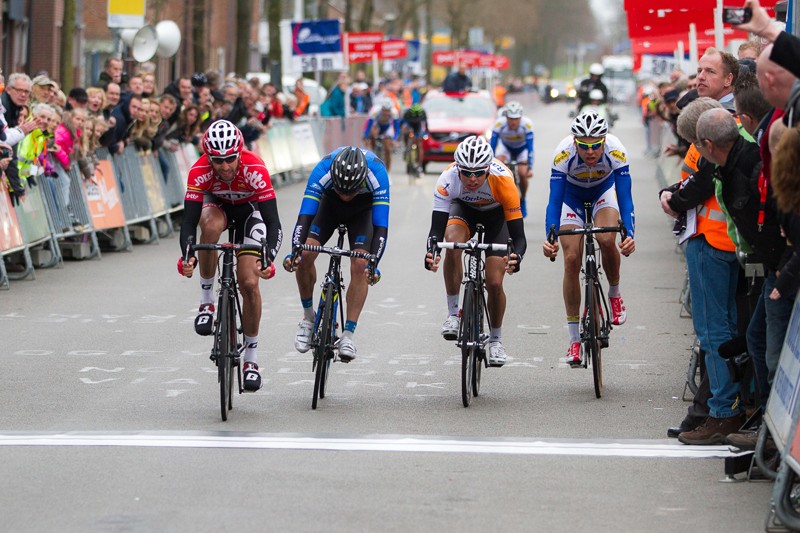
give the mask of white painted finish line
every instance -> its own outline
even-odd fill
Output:
[[[658,458],[720,458],[733,457],[747,453],[728,446],[688,446],[669,440],[637,440],[519,439],[505,438],[408,436],[400,435],[351,435],[333,436],[318,434],[285,434],[218,432],[185,432],[177,433],[155,432],[0,432],[0,446],[96,446],[186,448],[221,448],[350,451],[424,453],[468,453],[526,455],[558,455]]]

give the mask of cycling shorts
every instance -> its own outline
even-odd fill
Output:
[[[422,131],[422,121],[406,121],[405,124],[407,125],[409,129],[413,131],[415,136],[419,137],[421,135]]]
[[[230,204],[223,202],[215,195],[204,193],[203,209],[210,208],[218,208],[225,217],[225,227],[234,227],[234,244],[251,244],[260,245],[262,239],[267,237],[267,229],[256,202],[250,202],[239,204]],[[246,251],[239,254],[258,254],[258,252]]]
[[[382,124],[378,122],[373,123],[373,128],[377,127],[378,131],[377,135],[381,135],[389,138],[393,138],[395,134],[394,126],[392,122],[386,124]]]
[[[527,164],[528,160],[528,151],[525,146],[518,148],[509,148],[502,142],[498,142],[495,157],[502,160],[504,157],[508,161],[512,161],[523,164]]]
[[[357,249],[369,251],[371,247],[373,230],[372,217],[372,194],[359,194],[352,200],[348,202],[343,201],[335,191],[329,190],[324,193],[319,208],[309,228],[308,237],[316,240],[323,245],[329,240],[340,224],[346,225],[350,249]]]
[[[619,212],[619,206],[613,180],[608,180],[597,187],[584,188],[566,183],[560,221],[560,227],[571,225],[582,228],[585,222],[584,201],[591,201],[593,205],[592,213],[593,219],[599,210],[606,208],[612,208]]]
[[[502,205],[492,209],[484,211],[477,210],[458,200],[454,200],[450,206],[448,225],[459,225],[467,228],[470,236],[474,235],[478,222],[484,226],[484,242],[489,243],[504,244],[508,244],[509,234]],[[505,256],[506,252],[486,250],[486,256]]]

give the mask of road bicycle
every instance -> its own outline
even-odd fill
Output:
[[[517,167],[518,163],[515,161],[510,159],[509,161],[504,163],[509,169],[514,179],[515,184],[517,188],[518,193],[522,200],[522,192],[520,186],[520,178],[517,171]]]
[[[233,376],[236,374],[239,394],[243,393],[242,380],[241,356],[245,348],[243,335],[241,304],[235,272],[236,268],[236,253],[244,251],[256,251],[261,253],[263,271],[268,266],[263,258],[267,257],[267,248],[266,239],[262,239],[261,244],[234,244],[234,229],[229,227],[228,242],[216,244],[194,244],[194,238],[190,237],[184,261],[187,262],[193,251],[200,251],[204,250],[221,252],[218,257],[219,289],[213,332],[213,347],[209,358],[217,365],[220,394],[221,419],[227,422],[228,412],[232,410]]]
[[[580,322],[580,341],[584,355],[582,364],[585,369],[590,361],[593,370],[594,388],[596,397],[601,399],[603,386],[602,363],[602,349],[609,347],[609,334],[612,329],[608,304],[601,285],[601,268],[597,260],[597,246],[594,235],[600,233],[620,233],[622,241],[627,237],[627,230],[620,219],[618,226],[608,227],[594,227],[592,215],[592,202],[584,202],[586,221],[583,228],[555,231],[555,225],[551,226],[548,235],[548,240],[552,245],[557,237],[568,235],[582,235],[584,243],[584,265],[582,269],[584,284],[584,307]]]
[[[406,171],[410,178],[415,179],[420,177],[419,154],[419,141],[412,128],[407,134],[406,138],[404,154],[404,160],[406,164]]]
[[[482,367],[498,366],[488,363],[485,347],[488,336],[485,325],[490,328],[485,285],[485,262],[482,254],[487,251],[498,251],[513,254],[513,248],[511,238],[507,244],[484,243],[484,226],[477,223],[474,237],[464,243],[448,242],[438,242],[432,237],[429,251],[434,259],[441,249],[464,250],[465,275],[462,284],[464,286],[461,310],[461,320],[456,344],[461,350],[462,355],[461,376],[462,402],[464,407],[468,407],[473,397],[479,396]]]
[[[366,252],[342,249],[347,229],[345,225],[338,225],[338,241],[336,247],[331,247],[303,244],[295,245],[289,263],[284,265],[287,270],[292,271],[303,250],[331,255],[328,270],[321,285],[322,290],[319,301],[310,345],[313,355],[312,370],[316,371],[312,401],[312,410],[317,408],[318,400],[325,397],[326,384],[330,369],[330,363],[338,360],[348,362],[337,357],[339,335],[345,319],[344,302],[341,297],[346,288],[342,280],[341,265],[341,257],[362,258],[367,260],[370,276],[376,283],[379,275],[375,267],[376,257]]]

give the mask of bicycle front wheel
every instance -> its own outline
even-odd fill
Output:
[[[315,329],[314,338],[312,342],[314,349],[315,381],[312,402],[312,409],[316,409],[317,405],[318,399],[324,398],[326,381],[327,380],[329,360],[328,356],[331,349],[333,330],[333,326],[335,318],[333,315],[334,307],[333,303],[334,297],[333,292],[327,285],[323,290],[320,302],[321,312]]]
[[[603,386],[602,365],[602,344],[600,338],[602,310],[602,302],[599,288],[593,283],[587,292],[587,300],[586,304],[587,312],[586,322],[587,342],[588,347],[587,356],[591,362],[593,374],[595,394],[597,398],[601,398]]]
[[[232,350],[235,350],[235,331],[233,331],[231,303],[227,291],[223,290],[220,295],[215,333],[215,352],[217,356],[216,362],[218,370],[218,381],[219,385],[221,417],[223,421],[227,421],[229,411],[231,407],[231,396],[232,378],[231,365],[233,360],[230,355]]]
[[[477,327],[477,302],[475,296],[475,290],[473,282],[469,282],[465,285],[464,292],[460,337],[462,356],[461,382],[462,388],[462,402],[464,407],[469,407],[472,398],[474,394],[473,385],[474,374],[476,365],[476,356],[478,340]]]

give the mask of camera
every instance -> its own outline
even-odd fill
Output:
[[[13,153],[11,149],[5,147],[1,147],[3,148],[0,148],[0,159],[4,159],[7,158],[12,157]]]
[[[737,25],[746,23],[750,21],[752,17],[752,8],[730,7],[724,7],[722,17],[723,23]]]

